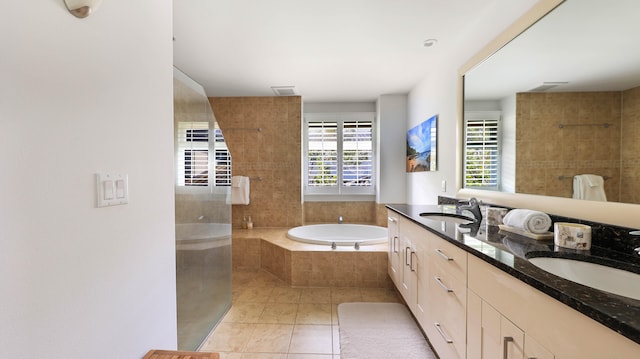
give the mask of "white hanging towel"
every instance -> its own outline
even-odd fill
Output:
[[[231,187],[231,204],[242,205],[248,205],[250,202],[250,181],[249,177],[241,176],[232,176]]]
[[[573,199],[579,199],[597,201],[607,201],[604,189],[604,180],[602,176],[590,174],[574,175],[573,182]]]

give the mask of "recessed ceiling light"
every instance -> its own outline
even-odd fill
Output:
[[[431,38],[433,39],[428,39],[423,42],[423,46],[427,48],[430,47],[434,46],[437,42],[439,40]]]

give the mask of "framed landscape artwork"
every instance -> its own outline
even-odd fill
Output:
[[[410,129],[407,133],[406,171],[409,172],[435,171],[436,169],[437,150],[436,152],[437,142],[437,121],[438,115],[434,115],[417,126]]]

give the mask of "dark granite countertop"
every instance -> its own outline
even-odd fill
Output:
[[[486,226],[484,222],[474,228],[462,228],[454,223],[420,217],[420,213],[429,212],[453,212],[450,206],[391,204],[386,207],[475,256],[507,273],[628,338],[640,344],[640,301],[591,288],[553,275],[535,266],[528,261],[526,257],[543,256],[564,257],[572,259],[580,259],[640,273],[640,256],[633,256],[595,246],[589,251],[579,251],[553,248],[553,240],[540,241],[501,231],[496,226]]]

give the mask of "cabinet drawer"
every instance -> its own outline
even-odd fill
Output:
[[[426,326],[425,331],[433,348],[437,354],[439,358],[448,359],[452,358],[453,359],[459,358],[460,359],[465,359],[466,355],[466,351],[464,339],[461,341],[454,338],[450,329],[447,325],[448,324],[435,321]]]
[[[434,235],[431,236],[429,250],[429,261],[432,263],[443,272],[460,280],[463,280],[466,286],[467,270],[467,252],[460,248]]]
[[[429,337],[432,341],[437,342],[443,338],[441,331],[451,340],[451,344],[443,340],[447,347],[452,346],[454,352],[458,354],[457,356],[463,357],[466,350],[466,299],[467,295],[466,282],[450,275],[431,261],[429,269],[429,318],[433,322],[429,324],[435,329]],[[441,357],[445,358],[449,357],[438,351]],[[438,329],[435,323],[440,324]],[[445,346],[440,344],[439,349]]]
[[[441,322],[451,321],[453,324],[460,325],[460,330],[463,335],[466,323],[466,299],[467,289],[464,283],[452,277],[442,277],[437,274],[430,274],[429,290],[430,296],[430,308],[433,308],[432,313],[432,318]]]

